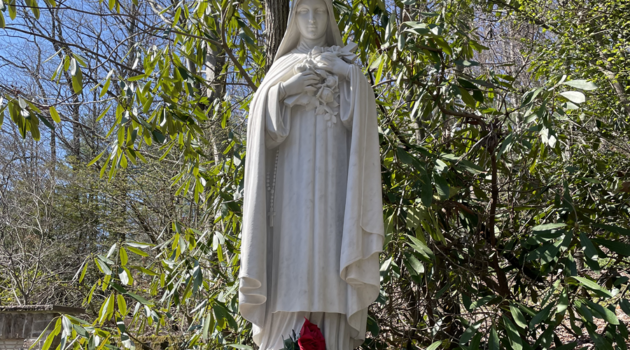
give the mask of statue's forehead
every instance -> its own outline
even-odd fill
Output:
[[[297,0],[296,7],[302,6],[302,5],[311,7],[318,6],[322,7],[326,7],[326,2],[325,4],[324,0]]]

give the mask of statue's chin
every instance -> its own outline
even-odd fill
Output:
[[[299,30],[302,37],[308,40],[313,41],[318,41],[324,39],[326,33],[319,33],[318,30],[307,29]]]

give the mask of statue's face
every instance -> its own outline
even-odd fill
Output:
[[[321,38],[326,35],[328,16],[328,11],[326,5],[323,0],[301,0],[299,4],[298,4],[296,16],[298,27],[301,35],[307,39],[316,40]]]

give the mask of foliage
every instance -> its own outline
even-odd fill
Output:
[[[405,348],[497,349],[572,348],[585,339],[603,349],[624,348],[629,333],[618,309],[630,315],[627,268],[630,254],[630,182],[629,113],[627,108],[627,4],[621,1],[591,2],[568,1],[562,8],[552,1],[385,1],[335,1],[339,25],[347,40],[356,41],[366,74],[378,96],[386,241],[381,267],[381,295],[371,308],[365,349]],[[77,272],[77,283],[90,282],[84,303],[95,308],[89,321],[63,315],[51,334],[62,334],[62,347],[151,347],[151,337],[167,337],[169,347],[247,348],[252,345],[250,325],[238,315],[239,234],[247,105],[265,69],[262,3],[253,1],[183,1],[161,9],[162,23],[145,29],[162,38],[159,46],[143,42],[136,45],[138,65],[132,70],[113,70],[103,80],[86,82],[81,73],[91,65],[82,52],[65,47],[54,78],[67,71],[75,94],[91,90],[116,98],[97,120],[109,145],[89,163],[100,167],[100,176],[113,182],[118,178],[133,179],[135,173],[150,174],[155,163],[168,169],[172,191],[175,214],[161,221],[158,235],[118,236],[90,254]],[[0,119],[6,110],[23,137],[39,138],[39,122],[52,129],[60,120],[56,108],[6,92],[7,105],[0,104]],[[224,58],[226,63],[215,67],[219,79],[210,81],[200,75],[210,56]],[[519,59],[510,59],[491,39],[491,34],[519,47]],[[129,15],[135,4],[112,0],[102,10]],[[3,1],[11,19],[16,20],[16,1]],[[35,17],[39,17],[34,0],[26,2]]]

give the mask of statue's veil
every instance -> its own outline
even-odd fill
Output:
[[[300,39],[300,33],[295,19],[297,7],[301,0],[292,0],[288,23],[283,39],[279,47],[275,57],[274,62],[291,51],[292,50],[297,47]],[[332,0],[321,0],[326,4],[328,11],[329,19],[328,17],[327,40],[327,45],[331,46],[335,45],[339,46],[343,46],[343,43],[340,31],[337,25],[333,10]]]

